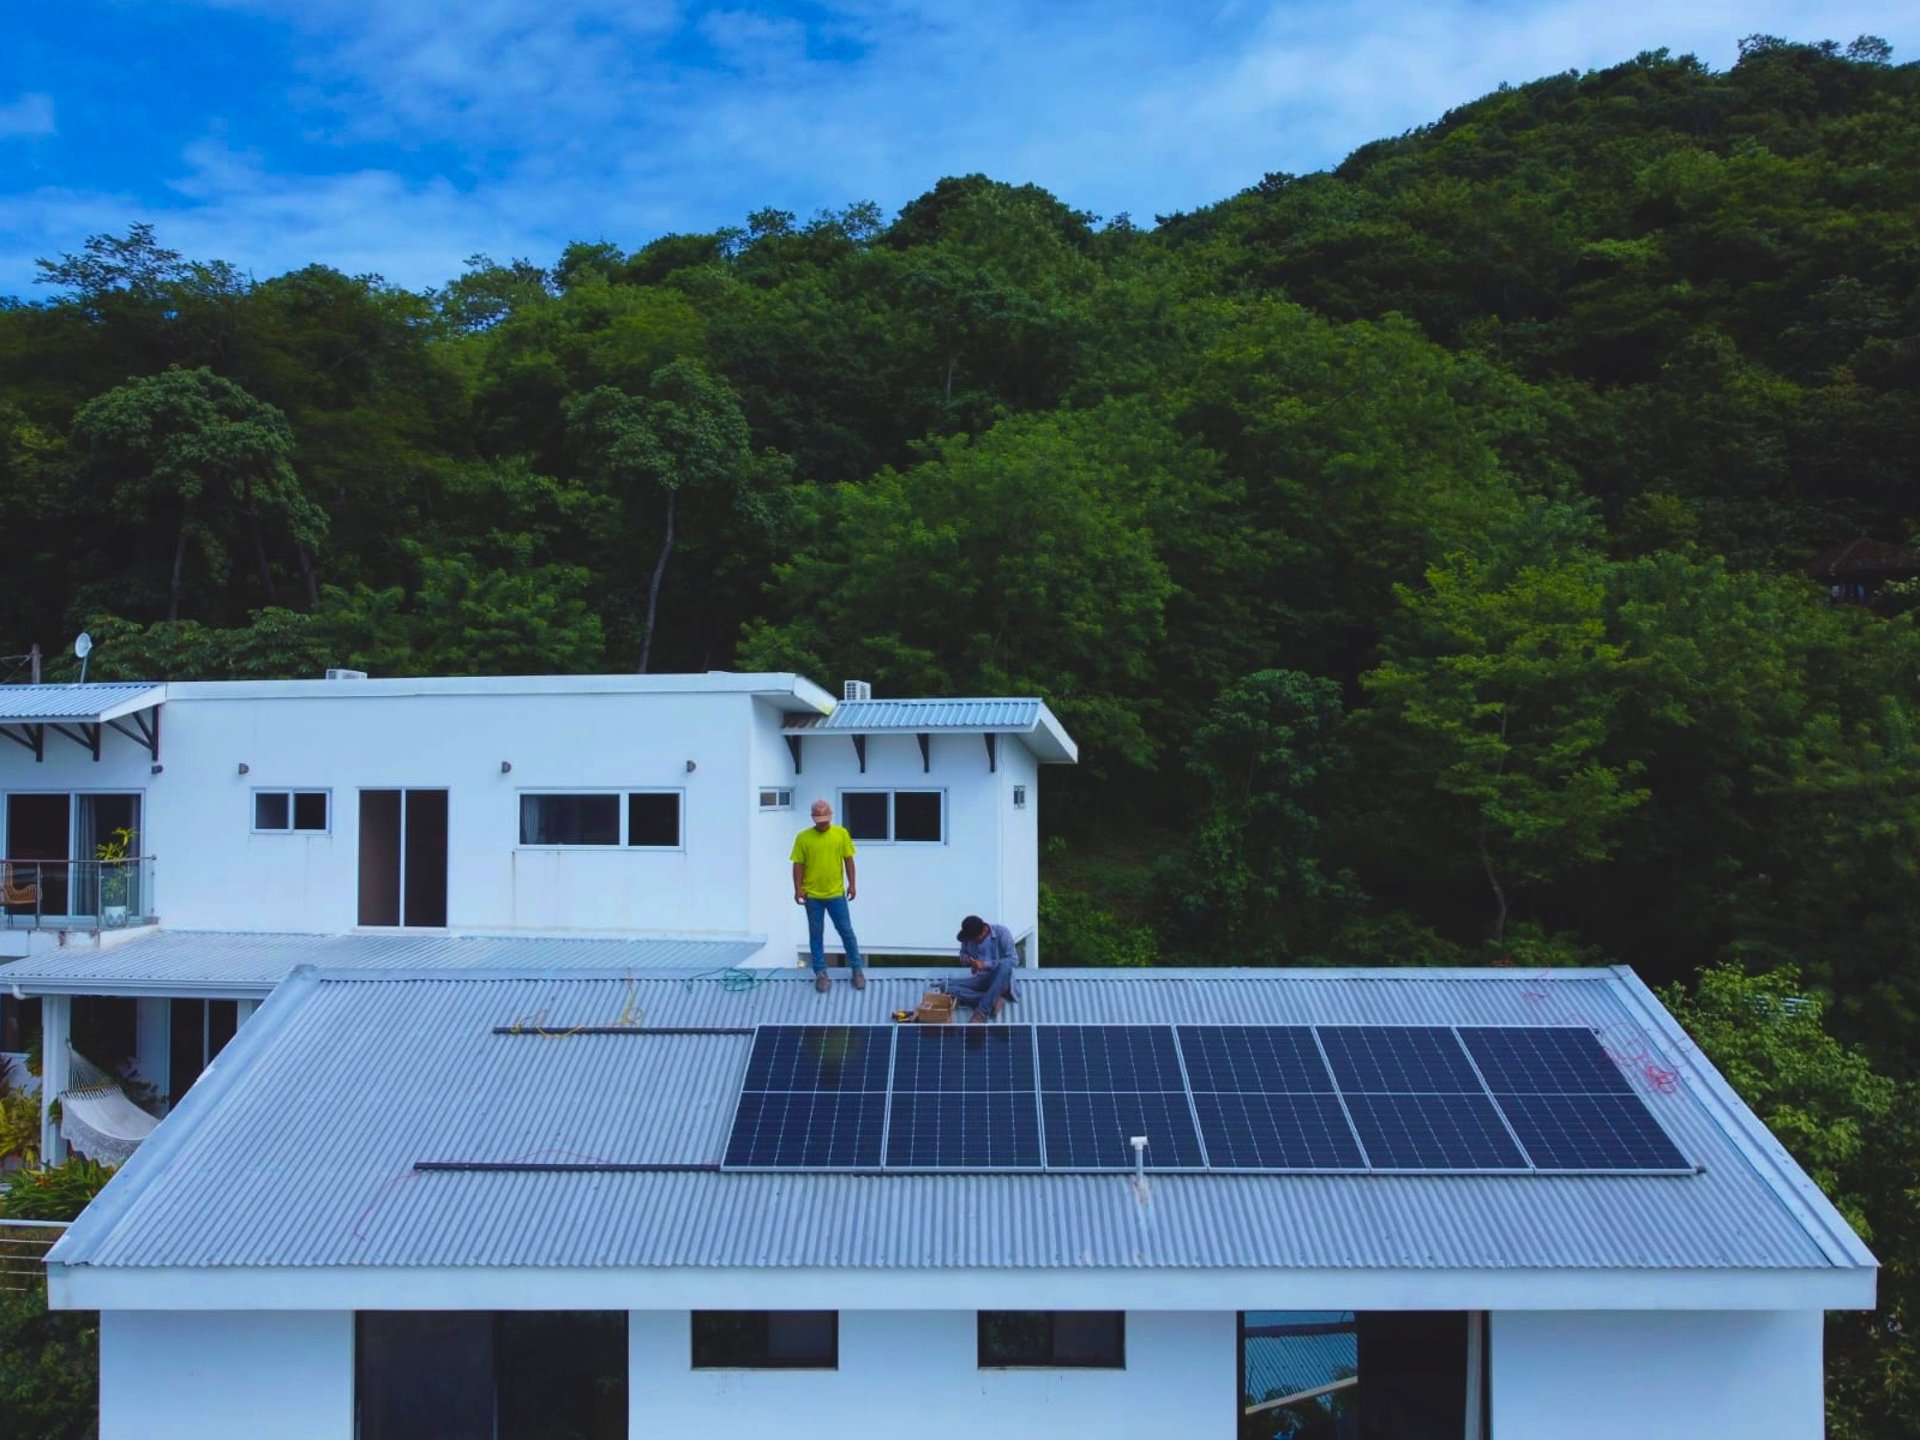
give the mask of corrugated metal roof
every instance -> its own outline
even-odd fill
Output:
[[[639,1015],[651,1027],[874,1022],[919,996],[923,976],[881,970],[862,995],[843,985],[817,996],[804,975],[773,971],[749,988],[665,975],[523,979],[294,976],[66,1237],[53,1259],[72,1266],[190,1266],[1264,1268],[1824,1269],[1873,1263],[1822,1202],[1797,1199],[1805,1180],[1697,1055],[1680,1050],[1635,982],[1609,972],[1034,972],[1022,981],[1021,1022],[1506,1023],[1592,1024],[1625,1057],[1632,1082],[1704,1173],[1687,1177],[1156,1176],[1144,1205],[1127,1177],[1076,1175],[838,1175],[698,1173],[416,1173],[416,1161],[587,1157],[622,1162],[702,1163],[720,1158],[747,1046],[743,1036],[495,1036],[492,1027],[536,1018],[552,1029]]]
[[[1071,763],[1077,759],[1077,746],[1044,702],[1036,698],[957,698],[949,699],[893,699],[843,702],[826,715],[793,713],[786,716],[785,735],[904,733],[1006,733],[1020,736],[1042,761]]]
[[[1038,724],[1044,703],[1035,698],[979,698],[938,700],[900,699],[842,702],[827,716],[808,716],[790,723],[789,728],[846,732],[966,730],[1028,730]]]
[[[635,938],[568,938],[390,934],[327,935],[161,931],[106,948],[65,947],[0,965],[0,981],[33,993],[111,994],[129,990],[186,993],[208,990],[267,993],[300,964],[333,970],[488,971],[534,976],[549,972],[690,969],[736,965],[765,948],[761,939]]]
[[[26,723],[98,723],[157,705],[166,698],[166,686],[149,682],[101,682],[84,684],[0,685],[0,725]]]
[[[1357,1338],[1351,1313],[1343,1315],[1330,1312],[1247,1312],[1244,1319],[1249,1332],[1244,1341],[1244,1392],[1254,1402],[1305,1392],[1354,1375],[1357,1370]],[[1254,1330],[1269,1326],[1289,1333],[1255,1335]]]

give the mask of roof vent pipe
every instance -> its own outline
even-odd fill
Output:
[[[848,680],[843,682],[843,703],[869,701],[872,697],[872,687],[870,682],[859,680]]]
[[[1129,1142],[1134,1151],[1135,1173],[1137,1182],[1143,1186],[1145,1182],[1144,1165],[1144,1155],[1148,1142],[1148,1137],[1140,1135],[1130,1137]]]

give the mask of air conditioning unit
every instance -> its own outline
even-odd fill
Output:
[[[872,697],[872,687],[870,682],[858,680],[848,680],[843,683],[843,703],[869,701]]]
[[[368,672],[362,670],[345,668],[328,668],[325,672],[324,678],[329,681],[365,680],[369,678]]]

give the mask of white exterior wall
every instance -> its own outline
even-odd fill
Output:
[[[850,909],[863,952],[957,954],[957,923],[969,912],[1000,920],[1010,897],[1037,888],[1037,869],[1015,870],[1002,843],[1002,809],[1011,802],[988,765],[985,743],[979,734],[935,734],[930,737],[930,770],[925,770],[914,734],[869,736],[863,775],[851,738],[844,735],[805,736],[802,774],[793,780],[795,811],[787,830],[788,839],[808,822],[807,810],[815,798],[828,798],[839,817],[841,791],[870,789],[943,790],[946,796],[943,844],[857,841],[858,896]],[[792,948],[805,949],[805,914],[792,904],[790,883],[786,895]],[[997,737],[1003,774],[1008,751],[1026,751],[1016,738]],[[839,942],[828,924],[827,947],[837,951]],[[1032,909],[1030,897],[1019,908]]]
[[[449,791],[448,922],[454,929],[604,932],[629,930],[748,933],[747,878],[734,858],[747,847],[745,737],[754,702],[745,694],[356,696],[271,699],[180,699],[166,704],[162,754],[167,771],[149,789],[148,842],[159,856],[157,888],[164,922],[174,928],[341,932],[358,922],[359,790],[442,789]],[[682,790],[682,846],[676,850],[520,848],[518,810],[522,792],[629,789]],[[331,834],[252,834],[254,790],[331,789]]]
[[[838,1371],[695,1371],[690,1366],[690,1316],[685,1312],[633,1312],[629,1318],[631,1436],[778,1434],[784,1440],[846,1440],[850,1437],[912,1434],[918,1440],[977,1440],[985,1432],[1001,1437],[1075,1435],[1162,1440],[1174,1436],[1233,1436],[1237,1378],[1233,1313],[1135,1312],[1126,1316],[1126,1370],[978,1370],[976,1316],[974,1311],[906,1312],[841,1312]]]
[[[1823,1372],[1823,1315],[1819,1312],[1501,1312],[1490,1316],[1490,1395],[1494,1436],[1553,1436],[1557,1440],[1617,1440],[1624,1433],[1645,1440],[1818,1440],[1824,1433]]]
[[[999,752],[999,796],[1002,842],[1001,868],[1006,880],[999,914],[989,917],[1008,926],[1017,937],[1025,937],[1038,926],[1039,825],[1039,762],[1033,753],[1020,743],[1003,736]],[[1014,808],[1014,788],[1025,787],[1025,808]],[[1029,943],[1028,963],[1038,963],[1038,945]]]
[[[276,1440],[349,1440],[353,1432],[353,1316],[351,1312],[205,1312],[107,1311],[100,1315],[100,1440],[253,1440],[270,1435]]]

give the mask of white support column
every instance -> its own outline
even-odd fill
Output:
[[[171,1001],[163,997],[141,997],[136,1000],[136,1057],[133,1069],[135,1077],[164,1095],[168,1083],[171,1042],[170,1009]]]
[[[258,999],[238,999],[236,1003],[236,1032],[238,1027],[244,1025],[257,1009],[260,1003]]]
[[[56,1165],[66,1158],[65,1146],[51,1112],[52,1103],[68,1088],[70,1074],[71,997],[48,995],[42,999],[42,1061],[41,1092],[42,1100],[41,1159],[44,1166]]]

